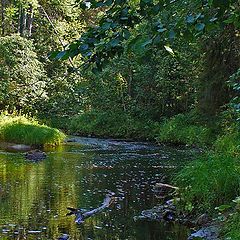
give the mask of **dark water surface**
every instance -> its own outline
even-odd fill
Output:
[[[69,234],[72,240],[170,240],[186,240],[189,231],[183,227],[178,225],[167,223],[143,222],[134,222],[133,217],[140,214],[142,210],[150,208],[157,204],[160,200],[154,196],[153,187],[158,182],[164,182],[175,173],[176,169],[191,158],[192,152],[156,146],[150,144],[85,138],[75,138],[76,142],[70,143],[54,149],[48,149],[48,156],[46,160],[37,163],[27,162],[21,153],[8,153],[0,150],[0,239],[56,239],[64,233]],[[108,190],[115,192],[119,199],[117,203],[110,209],[86,220],[83,225],[77,226],[74,221],[74,216],[66,216],[67,211],[66,207],[79,207],[89,209],[97,207],[101,204]]]

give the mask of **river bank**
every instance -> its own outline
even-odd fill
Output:
[[[109,117],[107,113],[99,117],[98,113],[88,113],[73,119],[70,125],[70,130],[80,134],[101,136],[122,137],[140,139],[144,139],[150,141],[154,141],[159,144],[191,146],[204,149],[204,153],[198,156],[191,162],[178,171],[171,180],[171,183],[181,188],[181,199],[184,199],[178,207],[180,211],[192,216],[198,216],[207,212],[213,219],[223,212],[216,210],[227,204],[236,218],[238,218],[239,214],[235,207],[234,201],[240,194],[240,171],[239,173],[240,139],[239,126],[229,119],[229,121],[218,117],[207,124],[200,120],[195,116],[190,113],[184,115],[180,114],[168,120],[164,120],[161,124],[149,121],[139,121],[126,115],[116,117],[114,121]],[[229,218],[224,218],[225,226],[222,227],[224,236],[239,236],[240,232],[237,230],[238,224],[228,214]],[[232,228],[225,227],[232,223]]]

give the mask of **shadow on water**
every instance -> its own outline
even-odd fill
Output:
[[[46,160],[36,163],[27,162],[21,153],[8,153],[0,150],[0,239],[57,239],[63,233],[69,234],[72,240],[119,240],[182,240],[187,238],[188,230],[180,225],[166,223],[144,222],[134,222],[133,217],[140,214],[142,210],[153,207],[159,200],[154,196],[153,187],[157,182],[166,181],[176,170],[182,164],[191,158],[192,152],[156,146],[144,143],[129,142],[110,140],[105,140],[75,137],[70,142],[55,149],[46,149],[48,156]],[[74,217],[66,216],[67,211],[66,207],[79,207],[89,209],[99,206],[108,190],[114,191],[120,199],[111,209],[90,218],[82,226],[75,226]]]

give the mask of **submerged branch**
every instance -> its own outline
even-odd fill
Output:
[[[101,206],[92,210],[88,211],[82,209],[66,208],[71,211],[67,214],[67,216],[71,215],[75,215],[75,222],[78,224],[82,224],[85,220],[86,219],[104,210],[104,209],[109,207],[114,201],[115,197],[115,193],[111,192],[107,194]]]

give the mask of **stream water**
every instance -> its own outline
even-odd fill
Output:
[[[164,223],[141,221],[134,221],[133,217],[140,214],[142,210],[151,208],[160,201],[153,191],[156,182],[167,182],[180,166],[190,160],[193,153],[189,150],[176,149],[144,143],[74,137],[74,142],[70,142],[54,149],[46,149],[48,155],[47,159],[39,162],[30,162],[25,160],[22,153],[0,151],[0,239],[6,240],[11,239],[57,239],[63,234],[68,234],[72,240],[186,240],[189,233],[188,229],[173,223]],[[74,216],[66,216],[67,211],[66,207],[91,209],[100,206],[108,190],[115,192],[119,200],[113,207],[86,220],[81,226],[77,226],[74,221]]]

